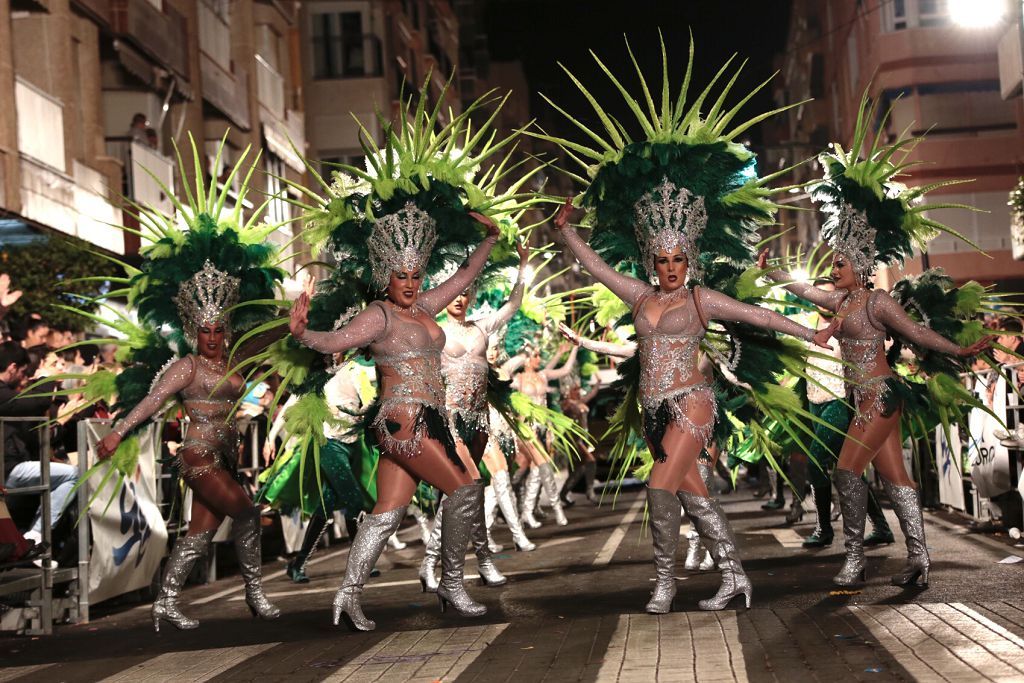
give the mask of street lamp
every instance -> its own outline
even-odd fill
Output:
[[[956,25],[966,28],[986,28],[994,26],[1002,21],[1006,13],[1007,7],[1006,0],[948,0],[947,7],[951,19]]]

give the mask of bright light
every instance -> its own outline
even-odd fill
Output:
[[[532,282],[535,275],[535,271],[533,267],[528,264],[525,269],[523,274],[525,283],[528,284]]]
[[[986,28],[996,25],[1003,19],[1006,9],[1006,0],[948,0],[947,6],[950,17],[955,24],[965,28]]]
[[[791,277],[794,281],[798,283],[802,283],[807,284],[810,280],[810,276],[807,270],[801,268],[797,268],[790,272]]]

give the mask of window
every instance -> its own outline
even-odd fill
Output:
[[[267,180],[267,194],[270,199],[266,212],[266,223],[275,225],[291,218],[290,209],[286,195],[286,186],[282,179],[285,175],[286,171],[283,161],[274,154],[266,152]]]
[[[332,171],[337,170],[336,164],[344,164],[362,170],[366,168],[365,156],[360,153],[351,153],[329,152],[320,159],[320,169],[321,175],[329,175]]]
[[[823,54],[816,53],[811,56],[810,73],[810,81],[809,85],[810,91],[810,97],[818,99],[823,98],[825,93],[825,66]]]
[[[930,27],[947,25],[949,22],[949,18],[946,5],[946,0],[918,0],[918,25],[922,27]]]
[[[363,33],[363,13],[358,12],[316,13],[312,15],[314,78],[325,79],[377,76],[381,75],[381,50],[380,41],[371,34]]]
[[[910,28],[923,28],[945,26],[950,23],[947,4],[947,0],[890,0],[890,2],[883,2],[881,15],[883,31],[898,31]]]

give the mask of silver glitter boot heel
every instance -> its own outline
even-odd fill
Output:
[[[480,481],[475,484],[479,489],[479,505],[474,515],[472,535],[472,545],[477,558],[478,567],[481,583],[486,586],[500,586],[507,584],[507,579],[497,568],[494,564],[492,554],[486,532],[486,515],[484,506],[485,498],[485,484]]]
[[[397,530],[405,513],[405,507],[374,515],[365,515],[360,523],[350,550],[344,579],[333,600],[333,624],[338,625],[343,616],[350,629],[361,631],[373,631],[376,626],[375,622],[367,618],[362,611],[360,600],[363,587],[390,536]]]
[[[446,518],[442,527],[441,548],[442,577],[437,593],[441,611],[445,612],[450,603],[462,616],[481,616],[487,613],[486,607],[472,600],[466,591],[463,584],[466,547],[471,540],[482,502],[482,488],[477,484],[469,484],[459,488],[445,500]]]
[[[883,478],[883,485],[891,501],[904,535],[908,554],[907,564],[903,571],[891,578],[891,583],[896,586],[928,588],[930,561],[926,545],[923,518],[918,491],[911,487],[895,485]]]
[[[742,567],[730,525],[718,501],[709,497],[701,497],[682,490],[679,495],[688,516],[716,560],[721,571],[722,582],[716,595],[711,598],[699,601],[698,605],[701,610],[714,611],[725,609],[733,599],[741,595],[745,598],[746,607],[750,609],[752,597],[752,586]]]
[[[840,496],[840,503],[845,541],[846,555],[843,567],[833,579],[833,583],[840,586],[854,586],[866,582],[867,565],[864,553],[864,534],[867,509],[868,489],[867,483],[857,474],[837,467],[832,480]]]
[[[241,573],[245,583],[245,602],[254,616],[267,620],[278,618],[281,614],[280,609],[273,605],[266,597],[262,585],[261,529],[259,509],[254,507],[233,519],[234,543]]]
[[[500,470],[491,477],[498,505],[505,519],[515,544],[517,551],[527,552],[536,549],[536,545],[529,540],[523,530],[520,520],[508,472],[507,470]]]
[[[419,576],[422,592],[427,593],[436,593],[438,585],[436,570],[440,558],[441,538],[444,506],[445,500],[439,503],[434,519],[429,538],[426,544],[424,555],[419,571]]]
[[[537,466],[531,466],[526,476],[522,498],[520,502],[520,518],[523,524],[530,528],[535,529],[540,527],[541,523],[535,518],[534,513],[541,486],[541,474]]]
[[[180,630],[190,630],[199,627],[199,621],[188,617],[181,612],[178,603],[182,588],[197,560],[206,556],[216,529],[189,536],[178,536],[167,563],[159,594],[152,606],[152,615],[155,631],[159,632],[161,620],[166,621]]]
[[[548,498],[557,524],[559,526],[568,526],[568,521],[564,513],[563,506],[555,479],[555,471],[552,463],[546,462],[540,468],[540,475],[545,494]]]
[[[654,549],[654,561],[656,572],[655,585],[645,611],[650,614],[665,614],[671,611],[674,598],[676,594],[675,575],[675,556],[678,545],[681,514],[679,501],[674,493],[663,489],[647,488],[647,500],[650,526]]]
[[[488,546],[492,553],[496,553],[501,552],[504,548],[502,545],[496,542],[492,535],[492,529],[495,518],[495,510],[497,506],[497,499],[493,484],[493,476],[492,479],[492,484],[487,486],[484,491],[484,520],[485,530]]]

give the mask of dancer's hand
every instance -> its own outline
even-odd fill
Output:
[[[517,241],[515,247],[520,259],[519,267],[521,268],[525,267],[529,259],[530,249],[527,238],[527,240],[523,242]]]
[[[10,291],[10,277],[6,272],[0,275],[0,307],[5,308],[10,308],[21,298],[22,294],[21,290]]]
[[[553,220],[553,225],[556,230],[561,230],[565,228],[574,209],[572,204],[573,200],[573,196],[568,196],[565,201],[564,204],[560,207]]]
[[[487,228],[487,236],[497,236],[501,233],[494,220],[478,212],[473,211],[469,211],[468,215]]]
[[[563,323],[558,323],[558,331],[572,344],[578,346],[580,343],[580,337],[575,331]]]
[[[308,316],[310,301],[310,295],[304,291],[297,300],[293,303],[290,314],[289,327],[291,333],[296,339],[300,339],[306,331],[308,323]]]
[[[841,327],[842,322],[840,318],[836,317],[828,326],[816,332],[812,339],[813,343],[820,347],[831,351],[832,347],[828,342],[831,338]]]
[[[758,257],[757,263],[757,267],[762,270],[767,269],[768,265],[768,261],[769,249],[765,247],[760,253]]]
[[[994,335],[989,335],[966,347],[962,347],[957,354],[961,357],[972,357],[986,350],[991,347],[996,338]]]
[[[96,447],[97,457],[101,460],[105,460],[111,457],[116,451],[122,440],[121,435],[115,432],[112,432],[98,442]]]

